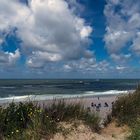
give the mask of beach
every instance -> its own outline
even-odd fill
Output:
[[[118,96],[119,95],[113,95],[109,96],[109,95],[107,96],[99,96],[85,97],[81,98],[83,97],[72,98],[62,99],[64,98],[60,99],[49,100],[39,101],[35,101],[35,103],[37,103],[42,106],[46,106],[50,105],[55,102],[63,101],[68,104],[75,104],[79,103],[93,112],[97,113],[97,115],[103,119],[105,119],[107,116],[108,115],[111,113],[112,109],[112,104],[117,100]],[[106,102],[107,104],[107,105],[105,104]],[[94,103],[94,107],[93,105]],[[99,106],[101,107],[98,107]]]
[[[105,122],[109,120],[107,120],[108,115],[111,115],[112,110],[112,106],[118,98],[119,97],[123,95],[124,94],[119,94],[121,95],[113,95],[93,96],[69,98],[61,98],[50,100],[51,99],[45,100],[30,100],[28,97],[28,99],[23,101],[24,104],[31,102],[36,105],[41,107],[43,109],[50,106],[54,103],[59,104],[61,100],[61,102],[66,102],[64,103],[68,105],[70,104],[74,105],[79,104],[83,106],[84,106],[85,109],[87,109],[96,116],[100,117],[99,118],[99,122],[100,134],[94,131],[94,133],[89,126],[84,124],[81,120],[75,119],[77,125],[78,123],[78,127],[72,127],[75,125],[74,122],[63,122],[63,121],[57,124],[62,126],[60,127],[63,128],[64,128],[64,132],[63,131],[56,133],[55,134],[52,138],[51,140],[74,140],[78,139],[85,140],[89,140],[93,139],[98,140],[125,140],[125,137],[129,135],[129,129],[127,126],[121,127],[117,127],[115,121],[111,122],[106,128]],[[9,103],[12,103],[10,102],[1,103],[1,106],[6,107],[8,107]],[[68,129],[69,131],[69,132],[65,138],[65,135],[62,133],[65,133]],[[14,102],[17,104],[20,102]],[[64,111],[62,107],[61,109]],[[54,111],[56,110],[51,110]],[[69,109],[68,112],[70,111]],[[107,124],[109,123],[108,121]],[[46,139],[41,139],[44,140]]]
[[[0,103],[1,106],[6,106],[10,103],[13,102],[17,103],[22,102],[27,102],[31,101],[38,105],[43,107],[46,106],[50,105],[55,102],[56,103],[61,102],[59,101],[63,101],[67,104],[75,104],[79,103],[83,106],[85,107],[83,108],[87,108],[91,111],[94,112],[98,115],[103,119],[104,119],[108,116],[107,115],[111,113],[112,108],[112,104],[116,101],[118,97],[122,95],[122,94],[120,95],[108,95],[100,96],[102,95],[98,96],[81,97],[67,98],[59,98],[40,100],[36,100],[38,99],[34,100],[33,98],[28,97],[24,99],[20,100],[15,100],[13,97],[13,100],[7,101],[6,100],[1,102]]]
[[[123,127],[117,127],[114,120],[110,125],[108,120],[111,120],[112,106],[118,98],[118,97],[132,93],[135,91],[136,81],[120,80],[102,80],[98,81],[94,80],[58,80],[54,81],[54,80],[49,81],[43,80],[34,80],[36,81],[28,80],[13,80],[11,81],[7,80],[0,83],[0,87],[1,91],[0,96],[0,103],[3,112],[1,114],[6,111],[10,111],[12,113],[7,117],[12,121],[7,124],[3,121],[1,123],[9,128],[2,132],[8,137],[10,131],[10,138],[13,134],[13,130],[15,132],[22,128],[22,132],[26,132],[25,136],[37,137],[50,137],[54,140],[76,140],[78,139],[89,140],[93,139],[98,140],[124,140],[127,132],[128,134],[128,129],[126,126],[123,130]],[[40,120],[41,125],[35,126],[34,127],[35,130],[31,129],[29,134],[27,126],[25,130],[20,126],[19,128],[18,126],[24,118],[34,120],[34,115],[36,115],[36,120]],[[76,117],[80,115],[80,111],[84,106],[87,117],[82,114],[85,117],[79,118]],[[59,125],[62,124],[62,128],[66,128],[57,133],[56,128],[59,130]],[[45,116],[44,110],[49,115],[54,115],[54,117],[49,117],[50,120],[48,122],[48,115]],[[45,132],[52,131],[47,134],[41,135],[40,131],[40,130]],[[35,107],[39,114],[39,118],[36,112],[32,112],[34,107]],[[69,132],[66,139],[64,136],[65,135],[61,134],[66,132],[64,131]],[[15,112],[19,111],[18,108],[20,108],[20,112],[24,112],[25,115]],[[72,127],[79,122],[78,128]],[[97,129],[101,131],[100,135],[96,132]],[[73,124],[70,128],[71,132],[67,127],[73,123]],[[51,105],[55,102],[56,104],[55,108]],[[43,114],[47,122],[42,119]],[[52,110],[50,111],[44,109],[49,109],[49,106]],[[24,110],[24,106],[29,112]],[[11,108],[12,102],[15,103]],[[72,119],[76,121],[76,122],[71,122]],[[33,104],[33,108],[29,105]],[[56,123],[52,124],[52,120]],[[20,115],[20,119],[19,120],[18,115]],[[18,122],[19,123],[15,126],[14,125]],[[42,128],[48,126],[46,129]],[[64,118],[60,121],[61,117]],[[31,134],[35,131],[34,135]],[[80,107],[76,106],[80,104]],[[121,133],[121,136],[117,136]],[[40,109],[36,108],[39,106]],[[65,102],[64,107],[63,102]],[[63,116],[64,114],[67,114],[63,117]],[[30,124],[27,122],[28,126]],[[14,126],[12,129],[11,126]],[[55,135],[51,136],[55,133]],[[28,109],[31,108],[31,110]],[[106,125],[109,124],[109,126]],[[17,130],[14,129],[17,128]]]

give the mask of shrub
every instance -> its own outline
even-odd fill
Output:
[[[87,109],[83,108],[85,107],[80,104],[81,103],[75,104],[67,104],[63,101],[61,101],[57,103],[54,102],[50,107],[45,108],[46,115],[47,113],[51,119],[52,117],[52,121],[53,120],[57,122],[66,121],[81,120],[93,130],[99,130],[99,124],[100,120],[98,116],[94,113],[92,113]]]
[[[134,124],[134,121],[131,127],[132,132],[130,136],[129,135],[128,140],[140,140],[140,119],[137,119]]]
[[[112,113],[112,115],[116,117],[117,119],[118,117],[119,122],[122,123],[128,123],[134,120],[136,120],[136,118],[140,116],[140,89],[137,89],[135,92],[128,95],[122,96],[118,98],[118,99],[113,106]]]
[[[82,120],[85,124],[90,126],[93,130],[99,130],[99,117],[95,115],[96,114],[90,112],[86,109],[80,104],[67,104],[63,101],[59,101],[61,102],[53,102],[51,105],[42,107],[42,108],[38,105],[32,102],[20,103],[12,103],[10,104],[6,107],[0,107],[0,139],[11,140],[25,140],[30,139],[39,140],[42,138],[49,139],[57,132],[61,130],[58,126],[59,122],[70,122],[74,120]]]
[[[112,114],[116,119],[117,117],[119,125],[125,124],[129,125],[132,131],[131,136],[127,139],[132,140],[139,140],[140,138],[140,86],[134,93],[127,95],[119,97],[118,99],[113,106]]]

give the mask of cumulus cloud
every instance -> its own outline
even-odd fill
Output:
[[[14,27],[18,26],[18,24],[24,23],[22,22],[26,19],[28,12],[28,8],[19,2],[17,1],[19,0],[5,0],[7,1],[0,0],[0,32],[10,32],[10,29]]]
[[[140,55],[140,32],[138,32],[136,36],[136,38],[134,38],[133,43],[131,47],[136,54]]]
[[[124,63],[128,61],[131,57],[133,55],[129,54],[115,54],[113,53],[110,55],[112,59],[116,62],[120,63]]]
[[[73,61],[69,62],[63,66],[64,70],[64,71],[68,72],[73,71],[80,71],[82,73],[96,73],[100,72],[103,73],[107,72],[110,68],[110,63],[104,60],[100,62],[97,62],[95,58],[88,58],[90,59],[86,58],[81,58],[83,59],[79,59],[78,61]]]
[[[10,66],[14,64],[15,64],[15,62],[19,59],[20,55],[20,53],[18,49],[13,53],[0,51],[0,65],[3,66]]]
[[[32,55],[28,58],[27,62],[27,66],[34,68],[40,68],[45,66],[45,63],[49,61],[54,62],[60,61],[62,59],[61,55],[53,53],[44,52],[38,51],[34,52],[32,52]]]
[[[123,66],[116,66],[116,69],[122,71],[127,68]]]
[[[21,47],[22,45],[22,53],[26,55],[27,59],[26,64],[30,67],[43,67],[46,63],[51,62],[55,62],[67,60],[77,60],[83,57],[91,57],[90,52],[86,47],[90,41],[90,35],[92,31],[92,27],[86,24],[85,20],[76,15],[74,11],[68,5],[67,1],[63,0],[28,0],[28,6],[22,3],[18,0],[5,0],[7,1],[0,0],[0,22],[0,32],[9,32],[12,28],[16,28],[16,34],[22,42]]]
[[[107,22],[106,29],[106,33],[104,37],[105,44],[107,49],[109,53],[113,54],[121,52],[122,49],[126,47],[127,51],[134,51],[134,53],[136,53],[140,51],[139,43],[140,41],[139,37],[140,27],[140,2],[139,0],[135,0],[135,2],[132,0],[116,0],[107,0],[107,3],[104,10],[104,14],[106,18]]]

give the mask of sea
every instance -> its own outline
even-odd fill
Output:
[[[4,102],[15,101],[34,100],[47,100],[61,98],[69,98],[79,97],[100,96],[114,95],[123,94],[127,94],[133,91],[137,88],[140,83],[140,79],[1,79],[0,82],[0,102],[2,103]]]

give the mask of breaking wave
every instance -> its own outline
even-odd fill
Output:
[[[13,101],[15,102],[26,101],[30,100],[35,101],[48,100],[59,99],[63,98],[61,99],[70,98],[83,97],[87,97],[102,96],[113,95],[126,94],[134,92],[134,90],[110,90],[108,91],[103,91],[99,92],[93,91],[86,91],[82,93],[78,94],[53,94],[37,95],[33,95],[17,96],[12,96],[4,98],[0,98],[0,103],[12,102]]]

